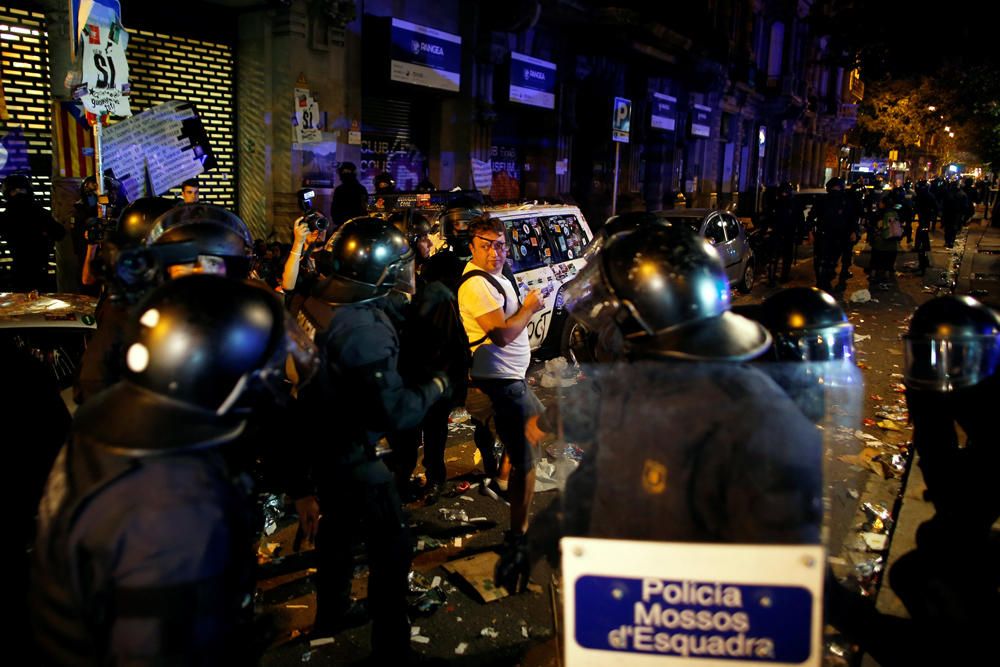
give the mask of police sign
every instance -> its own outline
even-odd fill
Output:
[[[628,143],[629,139],[631,112],[631,100],[616,97],[614,102],[612,124],[612,140],[619,142]]]
[[[565,641],[567,664],[571,667],[607,665],[612,659],[616,665],[646,665],[653,655],[663,664],[732,665],[755,663],[819,665],[821,660],[821,590],[824,572],[822,547],[809,545],[732,545],[654,542],[579,538],[562,539],[564,582]]]

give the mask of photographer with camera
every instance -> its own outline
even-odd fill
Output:
[[[122,189],[121,183],[112,176],[110,170],[106,170],[103,181],[104,187],[103,192],[99,191],[96,177],[88,176],[81,185],[81,198],[74,205],[74,215],[73,232],[74,248],[82,262],[81,282],[85,293],[96,294],[94,286],[98,284],[100,278],[96,264],[107,230],[114,227],[128,203]]]
[[[324,244],[330,224],[330,220],[313,207],[314,191],[310,189],[300,189],[296,195],[300,209],[303,213],[293,224],[293,244],[288,257],[285,262],[281,285],[286,295],[286,302],[294,312],[299,302],[292,303],[296,295],[308,296],[319,274],[313,253]]]

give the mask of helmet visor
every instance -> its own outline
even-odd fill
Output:
[[[904,348],[905,382],[908,387],[938,391],[947,391],[975,385],[995,373],[1000,363],[1000,339],[994,336],[979,336],[959,339],[906,338]]]
[[[838,360],[852,360],[854,356],[853,335],[853,326],[847,323],[841,325],[806,331],[799,331],[791,333],[779,333],[774,335],[775,352],[779,360],[810,362],[816,362]]]
[[[576,276],[563,287],[563,304],[572,316],[589,328],[596,331],[604,330],[607,325],[615,321],[621,309],[621,302],[614,294],[604,278],[599,257],[593,257]]]
[[[411,251],[390,268],[394,274],[395,279],[391,289],[411,295],[416,294],[414,253]],[[383,284],[384,279],[381,279],[378,284]]]

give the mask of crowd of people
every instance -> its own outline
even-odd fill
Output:
[[[446,246],[432,252],[430,220],[411,209],[387,219],[367,215],[347,162],[330,221],[320,224],[306,215],[295,222],[291,248],[255,244],[246,224],[229,210],[197,202],[197,184],[182,203],[152,196],[129,203],[101,236],[86,235],[88,270],[101,291],[97,326],[78,378],[74,419],[60,419],[31,452],[30,470],[49,470],[44,488],[34,488],[38,522],[25,521],[25,543],[31,543],[27,598],[38,653],[46,664],[253,664],[268,638],[254,612],[255,487],[275,485],[294,499],[302,537],[318,552],[316,638],[371,620],[374,664],[420,663],[413,648],[406,599],[413,547],[402,503],[418,496],[433,504],[448,481],[444,457],[448,415],[456,406],[468,407],[483,462],[482,492],[510,504],[495,580],[513,593],[525,590],[534,559],[555,554],[560,536],[742,544],[818,544],[822,538],[823,446],[837,373],[854,371],[853,331],[837,301],[820,289],[783,290],[754,309],[732,309],[728,279],[715,250],[692,230],[637,211],[609,220],[587,250],[588,264],[565,286],[564,307],[586,328],[580,358],[601,360],[568,405],[543,407],[525,378],[531,358],[526,325],[542,305],[537,289],[522,293],[507,263],[508,241],[503,224],[459,197],[440,216]],[[997,456],[984,431],[967,423],[965,394],[993,401],[1000,356],[1000,317],[972,299],[943,298],[917,311],[908,337],[905,374],[910,402],[949,398],[949,409],[923,413],[915,436],[939,512],[902,577],[915,614],[908,638],[938,623],[964,636],[998,618],[986,537],[998,513],[995,501],[972,493],[957,480],[972,466],[989,471]],[[546,434],[560,431],[586,448],[559,504],[529,524],[537,449]],[[828,201],[817,212],[817,281],[829,287],[849,228],[861,214],[833,181]],[[942,529],[961,519],[983,580],[972,586],[940,575]],[[351,598],[354,542],[364,542],[370,573],[366,604]],[[880,203],[868,233],[897,232],[887,204]],[[415,488],[412,475],[421,444],[428,484]],[[975,445],[958,448],[952,422],[960,423]],[[11,203],[19,197],[17,179],[3,185]],[[834,594],[844,609],[865,604]],[[964,512],[970,501],[982,502],[983,512]],[[623,517],[622,504],[647,508]],[[384,437],[392,447],[388,458],[378,452]],[[50,388],[37,384],[38,404]]]

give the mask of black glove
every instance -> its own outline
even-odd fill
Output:
[[[511,532],[507,533],[501,556],[496,566],[494,575],[495,583],[505,588],[511,594],[521,593],[527,590],[530,572],[530,561],[527,540],[525,534]]]
[[[452,394],[452,384],[449,377],[446,373],[440,372],[435,374],[432,382],[441,392],[439,399],[447,400]]]

